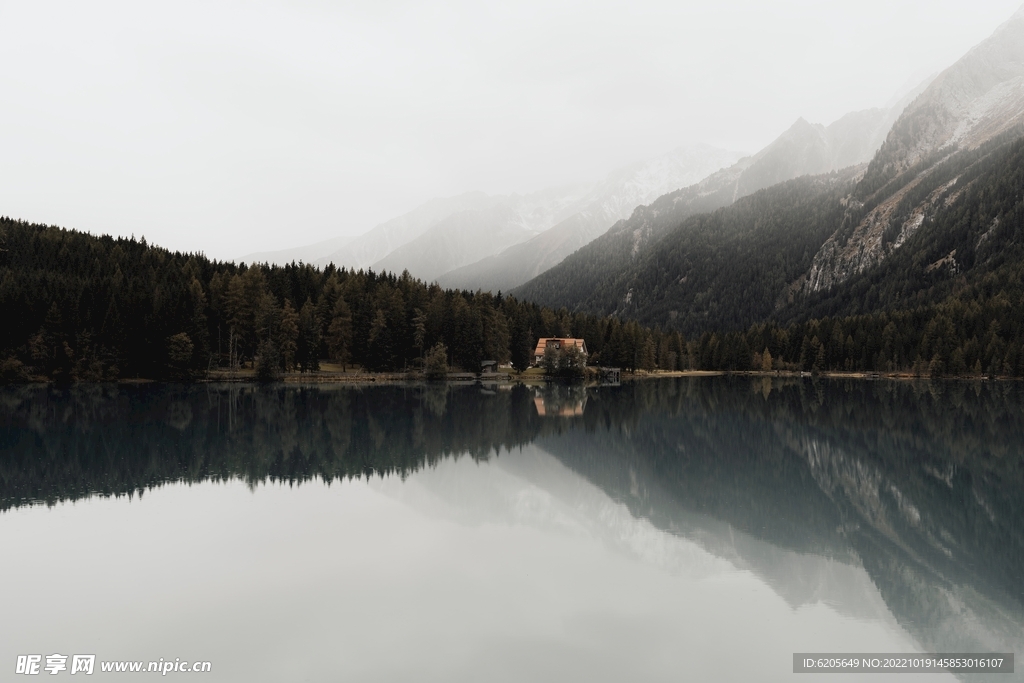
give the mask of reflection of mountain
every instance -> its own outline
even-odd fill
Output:
[[[573,534],[585,533],[600,538],[605,546],[676,575],[697,579],[728,575],[738,570],[752,572],[771,587],[792,608],[822,602],[845,616],[885,623],[893,632],[899,629],[870,577],[852,558],[837,559],[780,548],[708,516],[689,512],[656,484],[646,490],[645,504],[660,517],[673,519],[671,533],[659,528],[646,516],[631,509],[534,444],[502,454],[487,466],[448,461],[412,474],[408,480],[382,479],[376,485],[378,489],[430,516],[440,516],[474,526],[485,524],[512,524],[565,530]]]
[[[1020,496],[1021,446],[1018,441],[1020,421],[1011,406],[994,397],[990,418],[966,401],[965,386],[954,386],[952,398],[915,397],[912,387],[861,383],[850,391],[824,384],[809,396],[806,385],[789,386],[767,400],[741,389],[681,393],[657,400],[634,424],[541,437],[536,443],[659,527],[697,540],[710,551],[758,573],[793,605],[822,600],[848,606],[855,603],[819,593],[830,571],[852,571],[851,565],[863,565],[900,623],[931,651],[1013,651],[1023,644],[1024,598]],[[590,399],[587,418],[601,423],[600,406],[642,398],[613,396],[608,400]],[[828,571],[818,562],[797,560],[809,552],[835,559]],[[981,431],[969,426],[978,419],[988,423]],[[990,440],[988,449],[977,441],[983,432]],[[641,392],[635,385],[620,392]]]
[[[606,477],[599,488],[630,511],[632,520],[627,520],[603,498],[590,495],[580,486],[559,482],[547,472],[538,477],[538,466],[523,467],[513,458],[501,458],[499,465],[552,492],[571,508],[584,513],[601,524],[603,534],[611,544],[619,546],[653,563],[667,566],[676,571],[693,572],[676,559],[680,551],[661,539],[654,538],[638,520],[644,520],[715,557],[725,560],[733,567],[754,572],[793,608],[821,602],[848,616],[885,621],[891,620],[886,607],[863,569],[852,555],[842,556],[799,552],[775,545],[719,519],[693,511],[656,480],[647,480],[646,473],[636,470],[636,464],[623,463],[615,452],[607,468],[597,468],[607,474],[615,470],[628,476],[628,492],[609,489]],[[540,447],[558,451],[573,436],[564,435],[544,437],[535,443]],[[690,562],[694,551],[690,550],[686,563]],[[561,464],[567,465],[566,459],[556,457]]]
[[[647,522],[761,577],[793,607],[824,601],[847,615],[876,618],[881,606],[866,601],[868,575],[897,621],[929,651],[1014,651],[1024,644],[1024,462],[1022,388],[1009,384],[849,382],[840,383],[704,378],[654,381],[588,389],[553,386],[539,393],[522,386],[486,393],[475,387],[276,387],[77,386],[64,392],[36,386],[0,390],[0,510],[32,502],[140,492],[169,481],[241,478],[251,482],[366,476],[386,472],[411,473],[457,453],[481,459],[532,443],[562,464],[544,471],[520,457],[499,457],[498,465],[579,509],[589,507],[613,540],[645,556],[666,551],[642,536]],[[576,472],[629,510],[636,525],[564,476],[552,471]],[[546,406],[587,406],[557,420],[537,414],[537,398]]]

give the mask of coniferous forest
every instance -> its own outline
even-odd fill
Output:
[[[139,240],[95,235],[0,218],[0,307],[7,321],[0,332],[0,356],[6,381],[23,380],[34,374],[60,381],[142,378],[184,379],[200,377],[211,370],[271,362],[277,371],[316,371],[323,359],[361,366],[372,371],[400,371],[417,367],[430,350],[444,346],[450,367],[476,373],[482,360],[495,360],[524,370],[530,363],[538,337],[571,336],[587,338],[591,362],[632,368],[642,361],[654,368],[658,349],[662,366],[679,369],[686,352],[681,335],[656,333],[630,321],[553,310],[497,294],[444,290],[408,276],[291,264],[284,267],[216,262],[196,254],[174,253]]]
[[[272,365],[272,371],[316,371],[325,359],[378,372],[418,369],[430,351],[445,348],[449,367],[475,372],[483,359],[509,363],[521,370],[529,366],[538,337],[569,336],[586,338],[590,365],[618,366],[628,370],[765,370],[909,372],[919,375],[1021,376],[1024,372],[1024,305],[1018,261],[1004,259],[979,282],[959,280],[941,302],[854,315],[821,317],[792,323],[757,322],[744,331],[709,329],[689,338],[678,330],[644,326],[632,320],[552,309],[499,294],[446,290],[409,276],[292,264],[283,266],[233,264],[150,246],[143,240],[94,236],[71,230],[0,218],[0,307],[6,320],[0,331],[0,376],[8,383],[44,377],[56,381],[98,381],[122,378],[195,379],[212,370]],[[1003,229],[1019,230],[1017,214],[1006,212]]]

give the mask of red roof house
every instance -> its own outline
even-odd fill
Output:
[[[557,350],[574,346],[583,353],[585,357],[589,355],[584,340],[580,338],[539,338],[534,355],[534,365],[540,365],[543,361],[544,356],[546,349],[550,346]]]

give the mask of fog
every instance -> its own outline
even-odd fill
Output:
[[[754,152],[800,117],[827,124],[848,111],[883,105],[925,76],[952,63],[1014,13],[1020,0],[867,2],[831,4],[794,0],[779,2],[543,2],[487,3],[341,2],[48,2],[0,2],[0,215],[114,235],[144,235],[152,243],[224,259],[363,231],[428,199],[476,189],[497,193],[531,191],[555,184],[597,179],[616,167],[695,141]]]

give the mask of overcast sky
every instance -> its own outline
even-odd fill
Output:
[[[826,124],[849,111],[882,105],[909,82],[949,65],[1011,15],[1021,0],[912,0],[693,2],[516,1],[512,2],[229,2],[218,0],[157,2],[0,1],[0,214],[99,233],[144,236],[152,243],[224,259],[363,231],[430,198],[478,189],[493,193],[525,192],[560,183],[596,179],[618,166],[698,141],[752,153],[772,140],[798,117]]]

